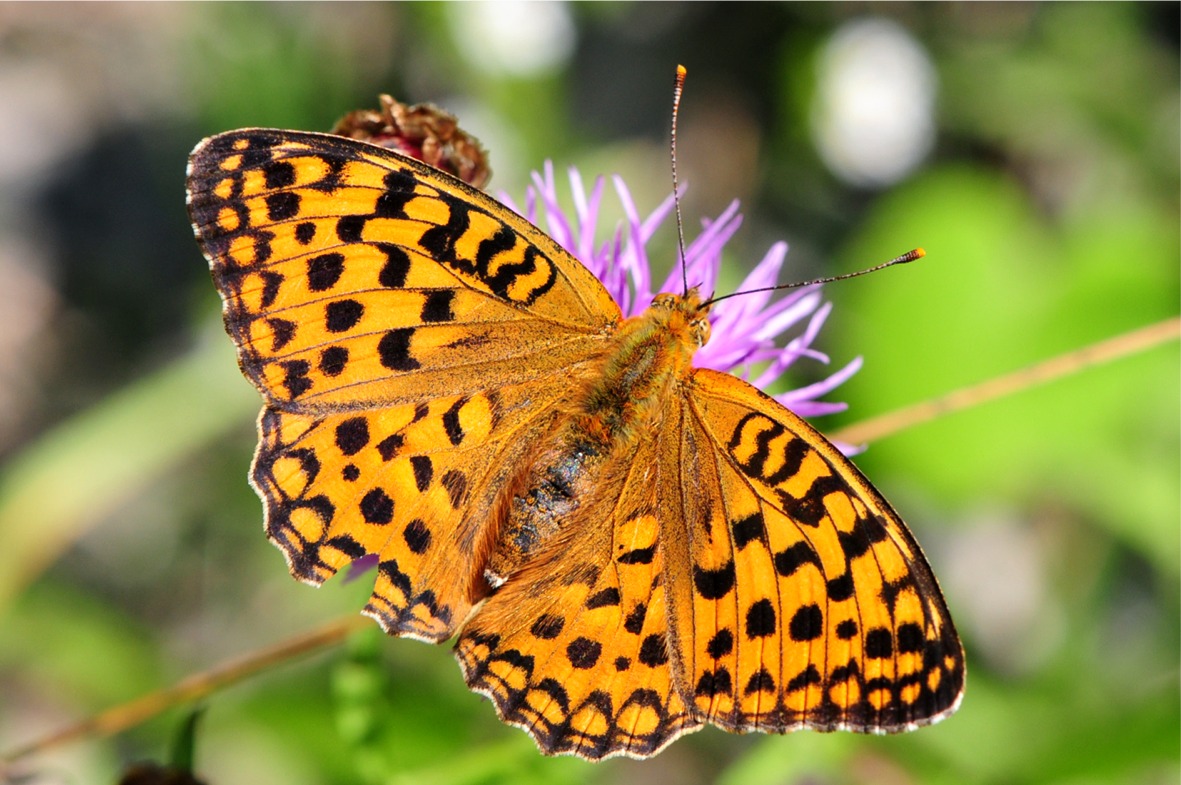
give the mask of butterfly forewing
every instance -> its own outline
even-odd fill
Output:
[[[660,486],[667,563],[683,569],[682,575],[668,582],[674,650],[683,666],[686,696],[707,719],[729,729],[783,732],[802,727],[880,732],[899,731],[938,720],[957,706],[964,676],[962,651],[935,580],[919,548],[895,513],[845,457],[795,415],[745,382],[714,371],[700,369],[692,373],[676,423],[662,443]]]
[[[224,299],[226,327],[238,346],[242,368],[269,400],[308,412],[359,408],[429,400],[439,392],[470,393],[525,381],[572,366],[594,354],[619,317],[619,308],[591,273],[548,237],[482,193],[419,162],[378,147],[328,135],[257,129],[226,133],[206,140],[192,154],[189,175],[189,207],[197,235],[211,263],[214,280]]]

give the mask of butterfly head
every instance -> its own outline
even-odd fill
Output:
[[[698,289],[694,286],[684,295],[662,293],[653,298],[650,310],[663,322],[670,333],[680,338],[683,343],[690,346],[695,350],[701,348],[709,341],[711,328],[708,316],[712,305],[701,297]]]

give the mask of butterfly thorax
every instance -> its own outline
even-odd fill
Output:
[[[587,386],[581,411],[591,418],[600,420],[607,439],[630,438],[630,429],[653,425],[671,388],[684,379],[691,365],[693,355],[709,338],[708,307],[702,308],[699,293],[694,289],[687,295],[659,294],[644,312],[623,322],[592,383]]]
[[[625,478],[618,468],[632,463],[638,449],[659,434],[667,404],[689,372],[693,355],[709,337],[708,311],[695,289],[687,295],[659,294],[645,312],[624,321],[563,417],[559,417],[512,489],[493,553],[485,572],[494,587],[514,572],[542,548],[561,539],[561,533],[579,525],[584,510],[601,509],[601,503],[616,497]]]

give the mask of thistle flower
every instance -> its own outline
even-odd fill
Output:
[[[643,219],[622,179],[614,175],[613,184],[627,221],[596,247],[596,234],[605,181],[599,176],[588,193],[576,168],[568,170],[574,213],[571,217],[559,204],[553,165],[547,161],[543,173],[534,172],[522,211],[505,195],[499,195],[503,202],[535,224],[545,229],[554,240],[580,260],[605,286],[626,317],[642,313],[657,292],[681,292],[681,268],[675,267],[662,285],[654,291],[646,245],[671,212],[675,203],[671,195]],[[819,285],[792,289],[776,300],[772,291],[756,292],[719,301],[710,312],[711,340],[695,354],[694,365],[733,372],[762,389],[775,383],[789,367],[804,356],[828,365],[829,358],[811,346],[831,311],[831,304],[822,300]],[[715,220],[703,222],[703,229],[685,248],[685,274],[705,295],[715,291],[724,246],[740,227],[742,218],[735,200]],[[800,416],[811,417],[845,410],[846,404],[818,400],[855,374],[862,364],[860,356],[820,381],[773,396]],[[773,286],[787,253],[787,243],[774,244],[735,291],[744,291]],[[776,341],[789,332],[794,334],[781,347]]]

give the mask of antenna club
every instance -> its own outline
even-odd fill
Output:
[[[922,247],[918,247],[903,254],[874,269],[878,269],[895,265],[909,263],[920,259],[926,256],[926,252]]]
[[[676,67],[676,81],[679,83],[683,83],[686,77],[687,73],[687,69],[682,65],[678,64]]]

